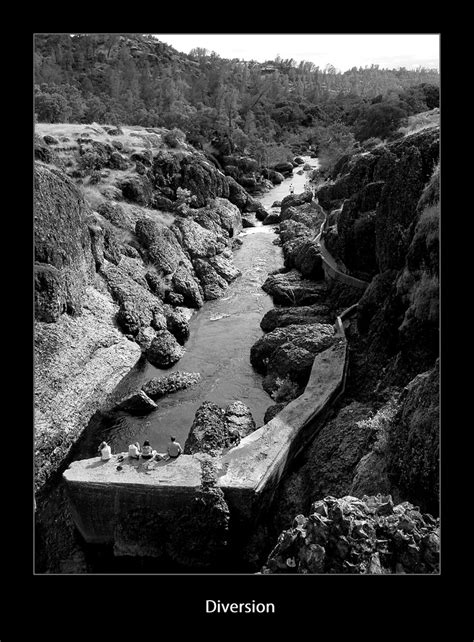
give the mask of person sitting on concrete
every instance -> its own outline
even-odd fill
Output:
[[[111,447],[104,441],[100,444],[99,449],[101,458],[103,461],[107,461],[111,459],[112,455]]]
[[[138,442],[134,442],[136,443],[129,445],[128,452],[128,454],[129,458],[138,459],[139,459],[140,453],[140,447]]]
[[[151,459],[156,453],[152,448],[149,441],[145,439],[141,452],[141,457],[145,459]]]
[[[174,436],[170,436],[170,443],[167,448],[167,453],[170,459],[171,458],[177,458],[182,452],[182,448],[181,446]]]

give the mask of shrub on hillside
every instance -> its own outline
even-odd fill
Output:
[[[163,136],[163,140],[169,147],[176,148],[180,146],[185,140],[186,136],[181,130],[177,128],[173,128],[172,130],[166,132]]]
[[[384,101],[379,103],[368,105],[360,114],[354,125],[355,136],[358,141],[363,141],[369,138],[375,137],[382,138],[388,138],[398,129],[407,115],[407,111],[400,102]]]

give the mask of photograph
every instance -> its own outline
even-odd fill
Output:
[[[32,38],[33,220],[33,386],[32,569],[33,576],[246,576],[260,591],[247,591],[238,599],[214,590],[200,593],[200,610],[207,615],[273,615],[278,607],[259,576],[296,576],[327,576],[369,576],[440,576],[442,572],[440,442],[440,33],[216,33],[34,33]]]

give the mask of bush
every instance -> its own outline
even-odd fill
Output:
[[[286,403],[291,401],[300,395],[300,391],[299,386],[288,377],[290,376],[287,376],[283,379],[278,376],[275,380],[275,384],[277,388],[271,395],[274,400],[278,403]]]
[[[181,130],[177,128],[173,128],[173,129],[167,132],[163,136],[163,140],[169,147],[176,148],[180,146],[185,140],[186,136]]]
[[[386,101],[374,104],[368,106],[362,111],[355,124],[355,136],[358,141],[363,141],[372,137],[387,138],[392,135],[401,124],[403,119],[407,117],[407,111],[402,107],[402,103]]]

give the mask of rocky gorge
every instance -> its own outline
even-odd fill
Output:
[[[438,301],[439,129],[433,127],[371,151],[342,159],[316,192],[318,203],[325,208],[326,222],[322,237],[335,258],[342,273],[365,279],[369,284],[362,296],[334,279],[326,280],[323,313],[339,314],[343,307],[357,302],[357,314],[345,327],[349,343],[349,365],[345,395],[334,406],[326,421],[315,428],[316,437],[279,487],[274,524],[266,529],[266,537],[283,529],[262,573],[289,573],[437,573],[439,566],[439,418]],[[390,535],[378,531],[380,523],[371,521],[384,504],[391,507],[387,515],[425,512],[422,535],[416,535],[415,525],[395,527]],[[298,278],[291,272],[271,277],[277,303],[285,304],[293,295],[282,296],[278,279],[294,279],[294,304],[300,299]],[[285,326],[297,342],[298,333],[311,337],[312,325]],[[276,324],[262,319],[262,328],[271,330],[265,338],[271,347]],[[351,535],[354,524],[368,524],[365,534]],[[288,319],[288,311],[277,309],[266,317]],[[280,403],[271,408],[268,417],[277,415],[286,404]],[[379,554],[376,540],[383,537],[384,556]],[[406,542],[409,547],[404,554],[396,542]],[[329,513],[334,507],[338,515],[335,522]],[[292,316],[297,316],[298,307],[292,307]],[[342,525],[347,517],[349,530]],[[270,356],[266,364],[274,367]]]
[[[275,246],[280,246],[285,266],[268,275],[262,287],[276,305],[261,317],[262,336],[252,345],[249,357],[272,404],[265,413],[265,423],[304,392],[315,357],[336,344],[335,318],[347,306],[358,301],[357,315],[345,325],[350,347],[346,392],[315,432],[314,440],[288,471],[276,493],[273,519],[256,527],[257,548],[270,556],[262,572],[436,572],[438,493],[436,307],[437,267],[436,238],[437,175],[436,136],[432,131],[377,151],[341,161],[328,182],[314,194],[310,190],[284,197],[270,215],[246,189],[256,195],[266,179],[279,186],[284,179],[275,168],[261,181],[248,159],[226,158],[225,174],[212,162],[180,142],[170,150],[159,131],[134,131],[143,147],[125,154],[120,134],[111,134],[105,149],[87,137],[67,175],[64,159],[45,142],[38,141],[36,226],[36,343],[37,501],[40,516],[45,483],[66,463],[69,451],[96,410],[121,406],[128,413],[148,414],[164,396],[197,384],[198,372],[175,373],[152,379],[130,397],[119,384],[138,362],[166,370],[179,362],[189,335],[190,312],[222,297],[239,274],[232,259],[245,214],[279,227]],[[206,401],[198,408],[184,452],[201,452],[212,458],[232,447],[257,427],[248,407],[238,402],[224,408]],[[370,283],[363,295],[326,277],[317,236],[325,219],[324,242],[345,271]],[[227,510],[211,476],[203,486],[204,519],[219,514],[220,542],[229,528]],[[315,520],[324,523],[309,542],[308,531]],[[415,562],[406,561],[414,546],[419,548]],[[280,530],[285,530],[275,550],[271,551]],[[392,537],[403,544],[380,545]],[[86,199],[74,181],[86,187]],[[418,167],[415,179],[408,168]],[[406,200],[399,206],[400,190]],[[404,190],[408,174],[412,183]]]
[[[47,512],[53,504],[49,499],[57,475],[74,455],[76,443],[91,418],[108,409],[141,416],[154,411],[159,398],[197,384],[200,373],[175,372],[153,379],[130,396],[125,383],[133,371],[147,363],[158,369],[169,369],[181,359],[189,333],[189,318],[207,302],[220,298],[240,272],[233,264],[231,251],[241,245],[242,212],[266,218],[268,212],[233,177],[224,175],[214,164],[185,143],[169,139],[166,131],[75,126],[66,128],[67,135],[35,138],[35,429],[35,478],[38,533],[43,533],[42,508]]]

